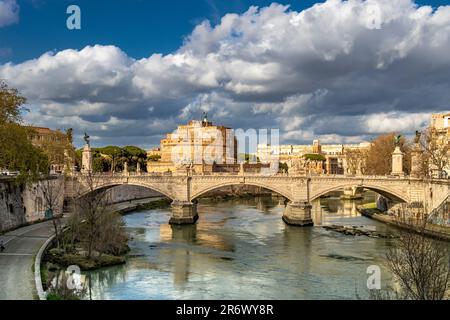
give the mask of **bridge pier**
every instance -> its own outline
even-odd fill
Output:
[[[363,192],[362,188],[354,187],[350,187],[348,188],[344,188],[344,191],[342,197],[341,195],[341,199],[346,200],[355,200],[362,199],[363,197]]]
[[[197,221],[198,217],[197,208],[197,204],[187,201],[173,201],[171,205],[172,209],[172,216],[169,221],[169,224],[176,225],[193,224]]]
[[[314,224],[312,219],[311,214],[312,205],[308,202],[289,202],[286,207],[285,211],[282,218],[285,223],[289,225],[300,226],[302,227],[307,226],[313,226]]]

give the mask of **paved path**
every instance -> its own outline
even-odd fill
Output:
[[[43,244],[53,233],[53,223],[49,221],[41,223],[25,227],[9,232],[4,235],[0,236],[4,243],[6,250],[0,253],[0,300],[32,300],[35,289],[34,274],[32,270],[33,258]]]
[[[7,250],[0,253],[0,300],[33,300],[33,295],[36,291],[35,286],[34,274],[32,267],[34,261],[34,257],[48,238],[53,235],[53,225],[52,221],[49,221],[37,224],[20,228],[0,236]],[[110,206],[116,210],[122,210],[140,203],[146,203],[162,199],[161,197],[156,197],[120,203]]]

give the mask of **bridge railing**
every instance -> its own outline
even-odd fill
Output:
[[[246,172],[242,173],[238,172],[212,172],[207,173],[193,172],[186,172],[186,174],[167,172],[159,173],[161,172],[130,172],[126,173],[122,172],[102,172],[100,173],[94,173],[93,176],[98,177],[123,177],[127,176],[132,177],[137,177],[141,176],[150,177],[158,177],[185,176],[215,176],[219,177],[232,176],[259,177],[290,177],[313,178],[322,178],[345,179],[361,179],[368,180],[366,179],[383,180],[413,180],[422,181],[430,183],[435,183],[450,184],[450,179],[415,178],[408,176],[375,175],[341,175],[337,174],[333,175],[323,174],[306,174],[280,173],[269,175],[252,172]],[[83,173],[78,172],[73,176],[84,176]]]

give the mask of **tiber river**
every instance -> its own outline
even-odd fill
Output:
[[[313,207],[315,227],[303,228],[288,226],[281,219],[284,208],[281,198],[262,197],[219,201],[201,200],[198,205],[199,219],[196,225],[186,226],[169,226],[170,208],[135,212],[124,217],[131,239],[129,243],[131,250],[126,265],[104,269],[90,273],[92,286],[88,298],[97,299],[348,299],[367,298],[367,266],[378,265],[382,268],[382,286],[390,282],[390,275],[385,266],[385,255],[392,240],[364,237],[354,237],[323,229],[320,225],[335,224],[364,226],[386,232],[387,226],[361,216],[356,210],[356,204],[374,201],[375,194],[367,193],[363,201],[341,201],[338,197],[317,200]]]

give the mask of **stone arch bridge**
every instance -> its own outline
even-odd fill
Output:
[[[284,221],[289,224],[301,226],[313,225],[311,214],[311,202],[315,199],[332,191],[351,188],[355,191],[362,188],[372,190],[388,198],[394,203],[403,203],[422,206],[428,213],[440,207],[450,194],[450,180],[425,180],[408,177],[366,176],[313,176],[277,175],[269,176],[245,174],[236,175],[226,174],[196,175],[177,175],[127,174],[101,175],[91,175],[81,174],[73,177],[69,188],[66,188],[66,197],[80,197],[90,192],[120,185],[132,185],[145,187],[156,191],[172,199],[172,215],[170,223],[175,224],[182,224],[193,223],[197,220],[196,199],[207,192],[222,187],[233,185],[251,185],[265,188],[284,196],[288,201],[283,217]]]

